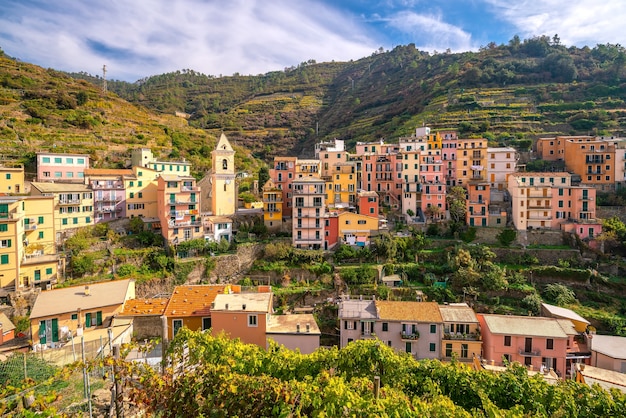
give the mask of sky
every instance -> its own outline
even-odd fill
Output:
[[[541,35],[559,35],[562,45],[580,47],[608,43],[626,45],[626,33],[623,29],[626,13],[626,0],[285,0],[0,0],[0,48],[10,56],[48,68],[101,75],[103,65],[107,66],[107,78],[132,82],[145,77],[188,68],[212,76],[253,75],[282,70],[310,60],[321,62],[356,60],[371,55],[380,49],[390,50],[399,45],[413,44],[422,51],[475,51],[491,42],[506,43],[517,34],[522,40]]]

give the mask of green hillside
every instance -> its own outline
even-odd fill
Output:
[[[183,111],[190,114],[190,124],[213,133],[223,130],[236,141],[252,149],[258,157],[269,157],[280,153],[311,154],[314,140],[337,138],[347,140],[349,144],[383,138],[391,139],[412,133],[416,126],[459,129],[463,135],[481,135],[499,143],[556,134],[620,134],[624,132],[626,85],[622,80],[625,74],[626,53],[623,47],[611,44],[580,48],[561,45],[557,38],[539,37],[525,40],[514,38],[506,45],[491,44],[477,52],[431,54],[417,50],[414,45],[400,46],[389,52],[379,52],[356,61],[324,63],[306,62],[292,68],[255,76],[214,77],[187,70],[150,77],[136,83],[110,82],[108,86],[122,97],[164,113]],[[100,82],[85,74],[75,76]]]
[[[196,174],[200,175],[210,168],[210,152],[216,144],[216,137],[207,131],[189,126],[187,120],[167,114],[158,113],[144,107],[132,104],[110,92],[104,94],[101,89],[83,80],[77,80],[63,73],[14,60],[3,54],[0,49],[0,155],[4,163],[25,163],[28,171],[33,171],[34,152],[48,150],[90,154],[95,167],[120,167],[129,162],[131,148],[148,147],[159,157],[176,159],[185,158],[192,162]],[[247,150],[238,147],[238,167],[245,169],[255,169],[255,162],[247,156]]]

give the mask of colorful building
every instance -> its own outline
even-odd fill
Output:
[[[95,222],[97,223],[110,221],[127,217],[126,210],[126,196],[125,183],[126,179],[134,177],[134,170],[126,169],[86,169],[84,172],[85,178],[85,182],[93,192],[93,207]]]
[[[158,217],[157,195],[157,189],[159,172],[153,169],[140,166],[133,166],[132,169],[133,174],[124,177],[124,184],[126,208],[126,217],[133,218],[137,217],[149,219]]]
[[[439,305],[439,309],[444,323],[444,329],[441,347],[442,351],[441,358],[448,361],[455,359],[466,362],[472,361],[474,356],[480,357],[482,350],[482,345],[479,322],[473,309],[465,303],[451,303],[446,305]]]
[[[267,336],[266,334],[273,310],[273,295],[270,290],[266,292],[252,293],[244,293],[218,294],[215,298],[211,311],[212,319],[212,324],[214,332],[223,332],[234,339],[238,337],[243,343],[254,344],[264,348],[267,348]]]
[[[275,185],[274,181],[270,178],[265,184],[262,189],[263,197],[263,209],[264,223],[269,232],[278,232],[283,230],[283,191]]]
[[[235,152],[225,135],[222,133],[216,145],[216,149],[211,152],[212,157],[211,188],[211,211],[213,216],[230,216],[235,214],[237,202],[237,190],[235,180]]]
[[[467,194],[466,205],[466,221],[469,226],[480,226],[485,227],[489,225],[489,212],[490,190],[490,183],[486,181],[474,180],[470,180],[466,185]]]
[[[307,177],[296,178],[292,183],[293,189],[293,198],[292,198],[294,213],[292,228],[292,241],[294,246],[298,248],[315,249],[319,249],[323,248],[324,242],[324,221],[326,209],[324,204],[325,198],[325,181],[318,177]]]
[[[487,140],[481,138],[461,139],[457,139],[456,162],[456,181],[458,185],[466,185],[470,180],[477,181],[487,181],[486,171],[487,155]]]
[[[3,312],[0,312],[0,345],[9,342],[15,338],[15,331],[16,327]]]
[[[567,347],[573,344],[573,337],[567,334],[558,319],[550,318],[506,315],[478,314],[483,342],[483,358],[489,362],[493,360],[496,365],[505,365],[513,362],[517,362],[535,370],[552,369],[560,376],[564,376],[566,372]]]
[[[66,237],[68,232],[77,228],[94,225],[94,220],[93,191],[84,184],[68,183],[43,183],[33,182],[31,185],[31,195],[35,196],[48,195],[53,195],[55,200],[54,213],[54,218],[57,244],[61,244]]]
[[[24,184],[24,169],[22,165],[15,167],[0,166],[0,194],[16,194],[25,193]]]
[[[517,163],[519,156],[516,150],[510,147],[488,147],[487,150],[488,178],[491,188],[501,191],[507,187],[507,180],[509,175],[517,171]]]
[[[171,340],[183,326],[193,331],[208,330],[212,328],[212,304],[218,294],[228,291],[226,285],[183,285],[175,287],[163,313],[165,328],[163,335],[166,340]]]
[[[171,244],[176,244],[193,239],[204,238],[204,233],[199,209],[201,192],[200,188],[196,186],[196,178],[189,176],[181,176],[166,174],[161,174],[157,180],[157,197],[158,217],[163,237]]]
[[[135,282],[131,279],[111,281],[81,286],[68,287],[41,292],[36,299],[30,315],[30,325],[32,344],[35,349],[40,349],[44,347],[56,347],[73,336],[80,336],[98,329],[105,329],[111,326],[112,319],[122,311],[125,301],[135,298]]]
[[[344,211],[337,214],[337,235],[343,244],[361,246],[369,246],[370,243],[373,236],[377,235],[379,230],[379,220],[378,216],[369,216],[347,211]]]
[[[182,161],[160,161],[155,158],[151,150],[146,148],[140,148],[131,150],[131,165],[139,167],[149,168],[160,173],[186,176],[191,175],[191,163],[184,160]]]
[[[588,186],[572,186],[572,175],[568,173],[548,172],[546,173],[514,173],[509,176],[508,187],[512,202],[512,219],[517,230],[538,229],[559,229],[577,234],[581,239],[587,238],[592,239],[600,233],[602,228],[601,223],[595,217],[595,188]]]
[[[329,207],[345,209],[346,208],[354,207],[356,202],[356,193],[357,175],[355,162],[336,163],[329,175],[321,177],[326,181],[326,194],[327,196],[325,204]]]
[[[83,154],[62,154],[46,152],[39,152],[36,154],[37,168],[37,182],[75,182],[82,183],[84,176],[84,170],[89,168],[89,155]]]
[[[297,157],[275,157],[273,167],[269,171],[270,177],[276,188],[282,190],[283,214],[283,218],[292,218],[292,183],[296,173],[296,169]]]

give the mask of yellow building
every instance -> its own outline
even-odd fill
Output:
[[[295,167],[295,178],[310,177],[321,177],[321,164],[320,160],[312,159],[297,159]]]
[[[133,172],[133,176],[126,176],[124,179],[124,184],[126,195],[126,216],[130,218],[138,217],[145,218],[157,218],[158,214],[157,197],[157,179],[160,173],[156,170],[150,168],[139,166],[132,167]]]
[[[328,207],[343,208],[355,206],[356,198],[356,193],[357,175],[355,162],[344,162],[335,164],[327,175],[322,178],[326,181],[326,186],[327,194],[326,203]]]
[[[474,310],[465,303],[452,303],[445,305],[439,305],[439,309],[444,323],[444,332],[441,347],[441,359],[449,361],[455,358],[460,361],[471,362],[474,356],[479,357],[482,351],[482,345],[479,322]]]
[[[225,135],[222,133],[214,151],[212,151],[212,164],[213,168],[211,176],[211,207],[213,215],[225,216],[229,216],[234,214],[236,210],[236,202],[237,202],[235,178],[235,167],[234,162],[235,152]]]
[[[54,207],[54,198],[49,196],[0,197],[0,286],[5,290],[19,289],[32,286],[40,285],[57,281],[58,259],[55,242]]]
[[[283,211],[282,190],[276,186],[272,179],[269,179],[262,188],[263,196],[263,203],[264,223],[268,230],[272,232],[280,231],[283,226]]]
[[[483,181],[487,180],[486,174],[487,156],[487,140],[480,138],[473,138],[471,139],[458,139],[457,144],[456,157],[457,161],[456,166],[456,176],[457,184],[465,186],[470,180],[479,181]]]
[[[0,194],[16,194],[25,193],[24,188],[24,170],[23,166],[15,167],[10,167],[0,166]]]
[[[379,229],[379,221],[378,217],[359,214],[352,212],[345,211],[338,214],[338,236],[344,244],[363,246],[368,246],[372,236],[377,234]]]
[[[76,228],[94,225],[93,191],[84,184],[68,183],[47,183],[33,182],[31,185],[31,195],[35,196],[42,195],[53,195],[55,199],[54,212],[56,239],[56,243],[61,243],[65,238],[65,233]]]

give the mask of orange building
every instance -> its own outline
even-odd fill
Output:
[[[182,285],[175,288],[163,314],[166,319],[166,329],[164,333],[167,339],[172,339],[183,326],[193,331],[200,330],[209,330],[212,326],[212,312],[211,305],[217,295],[226,291],[226,285]]]
[[[211,315],[213,328],[214,332],[224,332],[232,338],[239,338],[243,343],[255,344],[263,348],[267,347],[267,341],[266,333],[273,309],[273,296],[271,292],[265,292],[263,293],[244,293],[218,294],[211,309]]]
[[[170,243],[176,244],[185,241],[204,237],[204,233],[199,210],[201,192],[200,188],[196,186],[196,179],[190,176],[183,176],[162,174],[157,181],[157,198],[158,216],[161,226],[161,232],[164,238]]]

